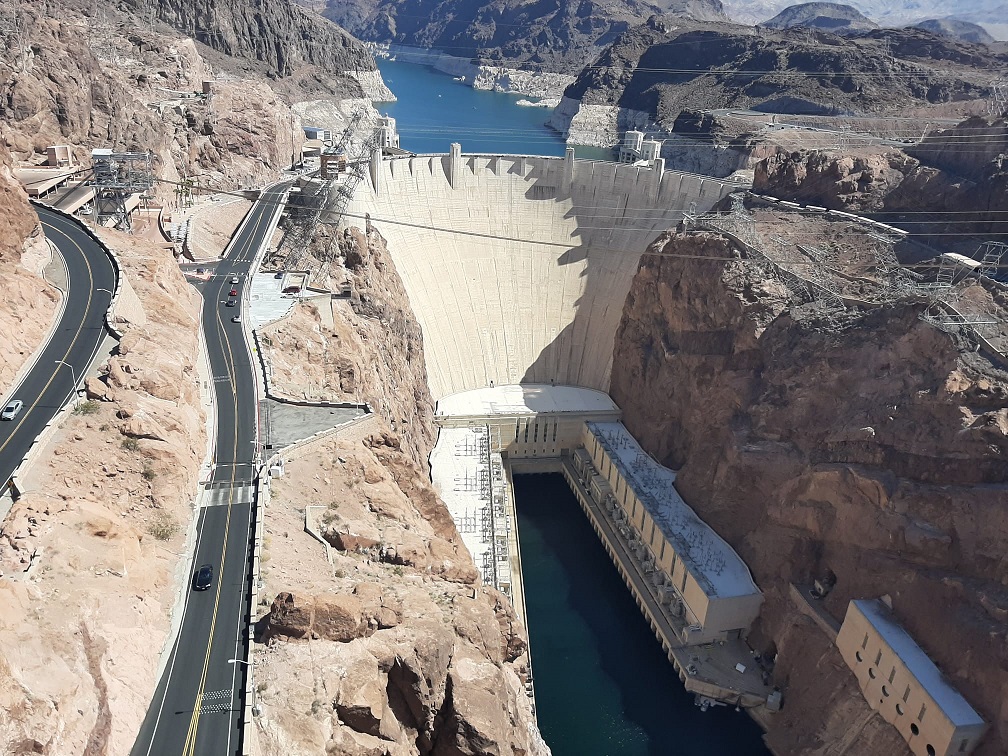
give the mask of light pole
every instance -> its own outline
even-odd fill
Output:
[[[73,381],[73,387],[76,392],[77,382],[72,364],[68,363],[61,359],[58,359],[54,362],[60,364],[67,366],[70,369]]]

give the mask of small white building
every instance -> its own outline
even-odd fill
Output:
[[[399,149],[399,136],[396,127],[396,120],[390,116],[381,116],[378,120],[378,127],[380,132],[379,139],[379,146],[382,150],[389,149]]]
[[[303,126],[303,132],[306,140],[324,142],[332,140],[332,131],[321,127],[311,126]]]

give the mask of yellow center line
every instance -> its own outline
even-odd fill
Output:
[[[195,752],[196,739],[202,706],[219,608],[231,517],[234,500],[234,486],[236,478],[238,455],[238,405],[236,371],[231,343],[226,334],[220,313],[219,300],[225,285],[230,285],[228,277],[225,277],[214,299],[217,303],[216,316],[218,331],[222,341],[227,347],[228,358],[226,364],[232,389],[234,412],[234,451],[231,467],[231,483],[229,492],[224,536],[213,613],[203,668],[182,756],[192,756]],[[267,213],[262,209],[249,239],[249,248]],[[242,261],[242,254],[246,249],[235,255],[234,262]],[[245,285],[250,285],[248,278]]]
[[[84,252],[77,243],[64,232],[42,220],[42,225],[62,235],[80,252],[88,272],[87,301],[85,311],[75,333],[62,358],[66,360],[77,341],[82,331],[84,323],[88,316],[92,300],[93,278],[91,267]],[[7,439],[0,446],[1,453],[14,437],[21,426],[41,400],[58,373],[62,365],[55,370],[28,409],[14,427]],[[67,291],[65,296],[69,301],[70,289],[69,274],[68,276]],[[73,373],[70,380],[74,380]]]

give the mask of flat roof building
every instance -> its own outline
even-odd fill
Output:
[[[965,699],[945,678],[937,667],[899,623],[890,609],[879,600],[851,600],[836,642],[840,653],[857,678],[862,692],[870,706],[899,731],[917,756],[948,756],[971,753],[979,743],[987,727],[986,723]]]
[[[745,637],[761,608],[763,597],[747,566],[737,553],[685,503],[674,486],[675,473],[659,464],[645,452],[621,422],[585,422],[582,448],[576,451],[571,462],[596,502],[606,505],[620,527],[633,531],[631,539],[638,556],[655,571],[664,591],[665,598],[683,619],[680,641],[688,645]]]

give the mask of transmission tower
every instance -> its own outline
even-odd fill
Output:
[[[1006,108],[1006,99],[1008,99],[1008,92],[1006,92],[1006,85],[1004,81],[999,80],[992,83],[990,96],[987,101],[987,110],[988,114],[994,117],[1002,116],[1005,112]]]
[[[92,151],[95,195],[95,221],[100,224],[111,219],[114,226],[127,231],[131,231],[131,216],[126,206],[127,201],[133,194],[141,194],[149,190],[153,184],[153,175],[150,153],[129,152],[117,153],[107,149],[97,149]]]

